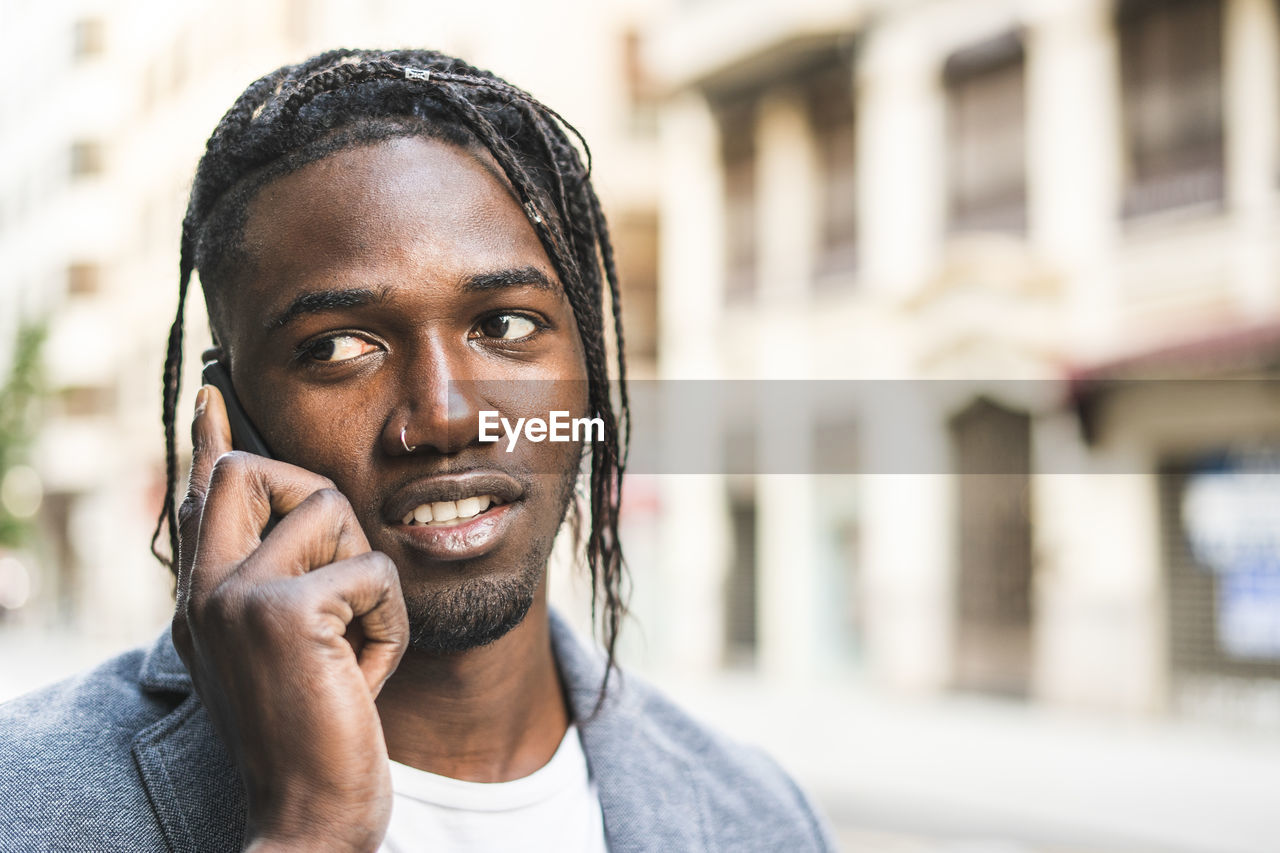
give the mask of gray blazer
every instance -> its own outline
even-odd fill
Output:
[[[232,851],[241,848],[246,803],[239,775],[213,728],[166,630],[150,649],[126,653],[85,674],[0,705],[0,851]],[[598,787],[610,851],[802,851],[835,849],[827,829],[804,794],[769,758],[708,731],[634,676],[611,680],[610,695],[597,716],[591,717],[603,671],[603,658],[582,645],[562,619],[551,614],[554,651],[579,725],[590,771]]]

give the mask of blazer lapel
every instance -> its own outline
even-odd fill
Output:
[[[173,694],[182,700],[172,712],[139,733],[133,742],[133,753],[151,803],[171,848],[176,851],[238,851],[241,847],[246,815],[245,797],[239,775],[191,685],[190,679],[166,630],[144,659],[139,682],[147,692]]]
[[[554,611],[551,615],[553,647],[579,730],[591,775],[598,789],[609,848],[614,853],[713,849],[704,804],[691,767],[663,737],[661,729],[646,718],[643,705],[623,687],[617,671],[611,678],[609,696],[597,711],[596,702],[604,671],[604,659],[578,642],[571,629]],[[237,851],[241,848],[247,809],[240,777],[191,685],[190,679],[166,630],[144,659],[139,682],[147,692],[172,694],[181,701],[172,712],[138,734],[133,743],[133,753],[153,808],[173,851]]]
[[[604,669],[604,659],[580,645],[571,628],[553,611],[552,636],[557,661],[568,692],[592,778],[598,789],[609,849],[615,853],[639,851],[713,850],[702,795],[690,766],[670,744],[664,743],[662,732],[645,715],[643,706],[622,687],[618,671],[611,676],[609,696],[596,712],[596,705]]]

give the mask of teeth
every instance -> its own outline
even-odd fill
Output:
[[[420,505],[403,517],[403,524],[438,524],[468,519],[486,511],[490,506],[500,504],[499,500],[494,495],[482,495],[465,498],[457,501],[443,501]]]

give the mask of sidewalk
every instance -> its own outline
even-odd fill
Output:
[[[878,853],[1240,853],[1274,853],[1280,849],[1280,732],[1235,731],[1163,720],[1121,720],[970,697],[907,701],[848,685],[783,687],[736,674],[696,683],[654,678],[680,704],[734,737],[766,747],[817,799],[834,826],[844,850]],[[132,644],[0,631],[0,701],[90,667]]]
[[[1126,720],[1057,711],[1037,706],[963,697],[922,700],[891,699],[854,686],[786,688],[766,685],[743,676],[725,676],[704,684],[659,680],[663,688],[694,713],[739,738],[765,747],[820,801],[847,849],[910,853],[1114,851],[1118,853],[1274,853],[1280,849],[1280,731],[1232,731],[1163,720]]]

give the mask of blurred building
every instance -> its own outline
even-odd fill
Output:
[[[361,3],[327,0],[171,4],[147,0],[119,2],[5,0],[1,14],[14,67],[33,69],[31,77],[0,90],[0,341],[0,374],[8,367],[9,346],[19,322],[49,319],[45,374],[52,393],[33,462],[43,484],[39,545],[19,555],[33,581],[30,601],[0,620],[96,637],[113,644],[144,642],[167,620],[172,604],[168,573],[146,551],[164,489],[160,380],[165,337],[175,312],[180,228],[196,163],[217,121],[248,83],[278,66],[336,46],[423,46],[456,53],[515,81],[571,119],[596,149],[596,182],[613,228],[623,278],[628,282],[629,350],[638,374],[652,373],[656,354],[656,99],[639,63],[637,32],[652,10],[647,3],[570,0],[535,7],[515,2],[489,3],[483,16],[447,3]],[[184,392],[179,408],[179,442],[198,382],[198,359],[209,340],[202,301],[195,288],[189,302]],[[548,44],[569,46],[549,55]]]
[[[645,57],[667,93],[662,119],[661,375],[665,378],[893,380],[903,387],[900,411],[856,411],[836,398],[785,435],[810,444],[817,470],[863,470],[869,475],[664,480],[662,608],[651,608],[650,654],[694,673],[739,664],[776,678],[846,676],[913,692],[970,691],[1125,713],[1188,714],[1280,726],[1280,596],[1272,526],[1280,517],[1280,491],[1273,475],[1280,399],[1243,377],[1274,379],[1280,356],[1280,132],[1280,29],[1272,0],[953,0],[949,2],[706,2],[680,4],[650,35]],[[893,475],[876,464],[905,430],[915,437],[922,467]],[[1251,513],[1254,525],[1227,525],[1206,506]],[[857,453],[853,468],[834,465],[836,453]],[[1209,501],[1186,498],[1195,484]]]
[[[644,57],[663,86],[659,375],[671,380],[843,380],[875,383],[874,408],[835,391],[807,410],[757,419],[754,435],[726,435],[714,455],[799,453],[815,476],[662,477],[657,563],[662,578],[637,594],[644,650],[657,667],[684,674],[690,696],[778,746],[849,823],[924,827],[950,822],[949,836],[1001,827],[997,835],[1091,849],[1266,850],[1280,831],[1260,790],[1267,787],[1280,724],[1279,399],[1273,390],[1280,358],[1280,24],[1274,0],[795,0],[679,3],[649,32]],[[1058,723],[1065,712],[1118,722],[1087,737]],[[1203,749],[1188,724],[1238,736]],[[1120,720],[1167,735],[1157,753]],[[912,697],[868,713],[867,695]]]

